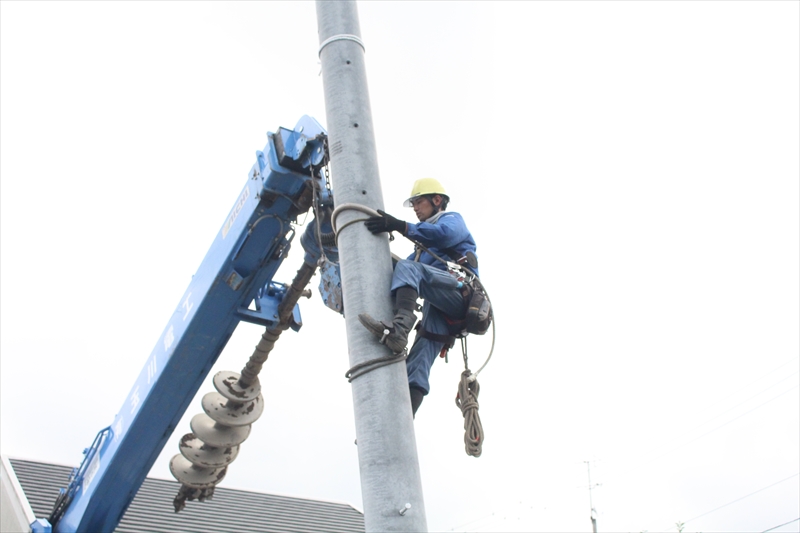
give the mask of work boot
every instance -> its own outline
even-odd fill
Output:
[[[391,323],[376,320],[366,313],[360,314],[358,317],[361,323],[372,333],[380,339],[380,342],[389,347],[395,354],[403,351],[407,345],[409,332],[413,327],[416,321],[416,317],[413,312],[405,309],[398,309],[396,314]]]
[[[412,410],[412,417],[414,417],[424,398],[425,394],[422,389],[420,389],[414,386],[410,386],[409,388]]]
[[[380,342],[385,344],[395,353],[401,353],[405,348],[408,341],[408,336],[416,321],[415,309],[418,293],[414,288],[406,286],[396,289],[396,313],[391,323],[376,320],[369,315],[365,313],[359,315],[360,322],[371,332],[380,339]]]

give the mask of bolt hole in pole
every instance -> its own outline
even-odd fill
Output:
[[[359,124],[358,123],[354,123],[354,127],[357,128],[359,127]]]

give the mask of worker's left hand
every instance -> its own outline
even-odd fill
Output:
[[[395,231],[405,235],[406,231],[406,222],[398,219],[378,209],[379,216],[375,216],[371,217],[364,222],[367,228],[371,233],[376,234]]]

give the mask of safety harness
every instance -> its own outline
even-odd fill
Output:
[[[454,262],[445,260],[417,241],[413,241],[416,246],[415,261],[418,261],[423,249],[437,260],[445,264],[449,272],[454,273],[464,284],[463,294],[467,308],[465,318],[461,320],[455,320],[445,315],[451,333],[446,336],[426,331],[421,325],[417,325],[417,334],[432,341],[445,343],[442,352],[447,360],[447,352],[453,347],[457,338],[461,340],[465,369],[462,373],[455,402],[461,411],[464,418],[464,438],[466,454],[476,457],[481,456],[484,437],[483,430],[478,412],[478,398],[480,387],[476,377],[487,365],[493,354],[495,337],[495,325],[493,312],[488,293],[473,269],[477,269],[477,259],[472,252]],[[492,342],[488,357],[481,367],[474,374],[469,368],[466,337],[470,333],[482,335],[492,328]],[[407,349],[401,353],[375,359],[358,365],[349,370],[346,375],[349,381],[376,368],[405,360],[407,356]],[[331,222],[337,239],[344,227],[367,220],[363,218],[355,218],[340,226],[337,225],[337,216],[344,210],[356,210],[371,216],[380,215],[370,208],[359,204],[346,203],[336,207],[331,216]],[[446,212],[441,211],[431,218],[437,218]],[[388,239],[393,240],[391,232]]]
[[[464,319],[454,319],[446,315],[444,320],[448,323],[449,334],[437,334],[426,330],[422,327],[421,322],[417,324],[417,335],[443,344],[439,357],[444,357],[447,363],[449,350],[455,345],[455,340],[460,338],[465,369],[461,375],[455,402],[461,411],[464,418],[464,433],[465,450],[468,455],[478,458],[482,453],[482,446],[484,435],[481,421],[478,412],[479,408],[478,399],[480,388],[477,377],[491,358],[494,346],[494,328],[493,313],[488,294],[474,271],[477,267],[477,259],[472,252],[452,263],[445,260],[415,241],[418,251],[415,255],[415,261],[419,260],[420,255],[419,250],[423,249],[447,266],[448,271],[463,283],[462,294],[467,307]],[[467,336],[471,333],[482,335],[486,333],[491,325],[493,332],[492,348],[486,361],[474,375],[469,368],[467,346]]]
[[[417,249],[414,261],[418,262],[422,249],[430,254],[436,259],[444,263],[449,271],[456,279],[464,284],[461,291],[466,308],[464,318],[456,319],[446,315],[444,317],[448,327],[449,334],[439,334],[427,331],[420,321],[415,328],[418,336],[437,342],[444,343],[439,356],[446,359],[449,351],[454,347],[456,339],[466,339],[468,334],[484,335],[492,324],[493,314],[490,301],[486,292],[478,277],[474,272],[477,267],[477,259],[471,251],[465,256],[458,259],[455,263],[447,261],[420,244],[415,242]]]

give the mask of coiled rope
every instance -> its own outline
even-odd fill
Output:
[[[456,405],[461,409],[464,419],[464,426],[465,432],[464,436],[465,448],[467,454],[474,457],[480,457],[482,450],[482,445],[484,438],[483,430],[480,418],[478,412],[479,408],[478,397],[480,389],[480,385],[476,379],[469,379],[473,376],[469,370],[465,370],[461,375],[458,391],[455,401]]]

